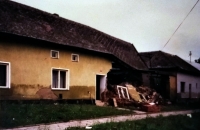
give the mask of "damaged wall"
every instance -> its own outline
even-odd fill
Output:
[[[169,81],[170,79],[169,83],[170,81],[170,99],[171,101],[175,101],[177,97],[177,88],[176,83],[177,85],[176,81],[176,77],[174,76],[169,76]]]
[[[139,86],[142,85],[142,75],[140,71],[134,71],[130,69],[125,70],[121,69],[119,70],[113,70],[109,71],[108,76],[107,75],[108,84],[114,85],[118,85],[122,83],[127,82],[135,86]]]
[[[150,77],[151,88],[153,88],[165,98],[168,99],[170,98],[170,89],[169,76],[165,75],[157,74],[152,74]]]
[[[10,62],[11,72],[11,88],[0,88],[0,99],[9,99],[9,97],[13,99],[25,98],[28,99],[35,99],[44,98],[37,94],[39,90],[44,91],[48,94],[46,95],[51,95],[49,89],[56,95],[51,98],[59,97],[59,94],[62,94],[62,98],[67,99],[93,98],[95,98],[96,74],[104,74],[106,75],[111,68],[111,62],[100,54],[86,51],[81,51],[74,48],[70,48],[65,46],[61,46],[59,47],[49,43],[37,40],[25,38],[21,39],[13,36],[9,37],[0,35],[0,61]],[[58,68],[69,69],[69,90],[51,90],[51,75],[52,67]],[[50,55],[50,50],[55,50],[59,51],[59,59],[52,59]],[[71,54],[79,54],[79,62],[71,62]],[[51,96],[47,96],[46,98],[52,97]]]
[[[150,86],[150,74],[148,73],[142,73],[143,86]]]

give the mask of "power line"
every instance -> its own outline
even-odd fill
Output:
[[[197,0],[197,2],[195,4],[186,16],[176,29],[172,35],[169,39],[165,44],[162,49],[162,51],[169,42],[173,36],[177,31],[185,20],[195,7],[199,1],[200,0]]]

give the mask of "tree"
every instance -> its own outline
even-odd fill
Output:
[[[198,59],[196,59],[195,62],[200,64],[200,58]]]

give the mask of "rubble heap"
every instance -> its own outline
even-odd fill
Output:
[[[162,96],[153,89],[149,87],[142,86],[138,87],[135,87],[130,84],[122,84],[120,85],[110,85],[110,90],[106,89],[101,95],[102,100],[103,102],[107,102],[110,105],[116,106],[116,104],[120,107],[129,106],[133,106],[143,108],[146,110],[144,111],[159,111],[159,109],[157,110],[154,109],[157,107],[152,105],[158,105],[164,102]],[[153,110],[151,109],[152,107],[153,109]]]
[[[162,96],[153,89],[149,88],[151,87],[147,87],[141,86],[143,87],[138,87],[137,90],[137,92],[141,95],[143,102],[149,103],[162,104],[163,102],[163,100]]]

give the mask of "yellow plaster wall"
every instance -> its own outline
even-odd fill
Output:
[[[46,46],[39,46],[32,42],[28,41],[23,44],[19,43],[12,42],[0,41],[0,61],[9,62],[11,63],[11,89],[5,89],[0,88],[0,98],[10,99],[25,98],[41,98],[35,93],[42,88],[51,88],[51,71],[52,67],[59,68],[69,69],[69,80],[70,90],[53,90],[52,92],[57,95],[62,94],[64,99],[70,99],[91,98],[95,98],[95,91],[96,81],[95,83],[96,74],[104,74],[106,75],[111,68],[111,62],[105,57],[99,55],[95,55],[91,52],[84,53],[66,48],[60,47],[48,47],[48,43]],[[59,51],[59,59],[52,59],[50,56],[50,50],[55,50]],[[79,62],[71,62],[71,53],[79,54]],[[91,95],[87,93],[90,91]]]

